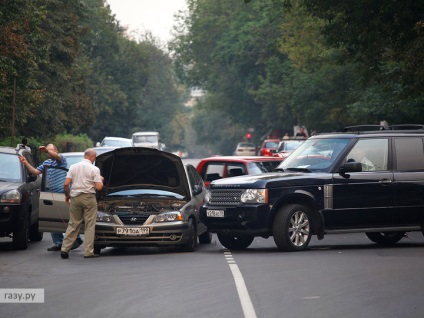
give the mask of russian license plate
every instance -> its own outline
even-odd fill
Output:
[[[116,230],[116,234],[119,235],[137,236],[141,235],[145,235],[149,234],[149,228],[147,227],[139,228],[141,227],[117,227]]]
[[[224,215],[224,210],[207,210],[206,213],[207,217],[222,217],[223,219]]]

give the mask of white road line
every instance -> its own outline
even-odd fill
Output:
[[[235,262],[226,260],[231,270],[236,286],[239,297],[244,315],[245,318],[255,318],[257,317],[252,303],[243,277],[240,271],[238,266]],[[226,256],[231,253],[225,252]]]

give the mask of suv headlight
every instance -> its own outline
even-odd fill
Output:
[[[110,214],[103,212],[98,211],[96,221],[99,222],[114,223],[114,217]]]
[[[0,202],[5,203],[20,203],[21,201],[22,195],[20,191],[15,189],[4,193],[1,197]]]
[[[177,211],[173,211],[175,212],[169,212],[158,214],[156,217],[156,223],[166,222],[181,221],[183,220],[183,217],[181,213]]]
[[[242,192],[241,197],[240,199],[242,203],[268,203],[268,190],[266,189],[247,189]]]
[[[211,190],[207,190],[204,198],[205,204],[208,204],[210,201],[211,196],[210,191]]]

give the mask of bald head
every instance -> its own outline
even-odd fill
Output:
[[[94,149],[90,148],[89,148],[85,150],[84,154],[84,158],[90,160],[93,164],[96,158],[96,153]]]

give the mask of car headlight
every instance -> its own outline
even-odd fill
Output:
[[[241,197],[240,199],[242,203],[267,203],[268,201],[268,193],[267,189],[247,189],[242,192]]]
[[[4,193],[1,197],[0,202],[5,203],[20,203],[21,201],[22,195],[20,191],[15,189]]]
[[[99,222],[114,223],[114,217],[110,214],[103,212],[98,211],[96,221]]]
[[[156,217],[156,222],[158,223],[165,222],[182,221],[183,219],[183,217],[181,213],[177,211],[173,211],[175,212],[170,212],[158,214]]]
[[[207,190],[204,198],[205,203],[207,204],[211,201],[210,200],[211,195],[209,190]]]

